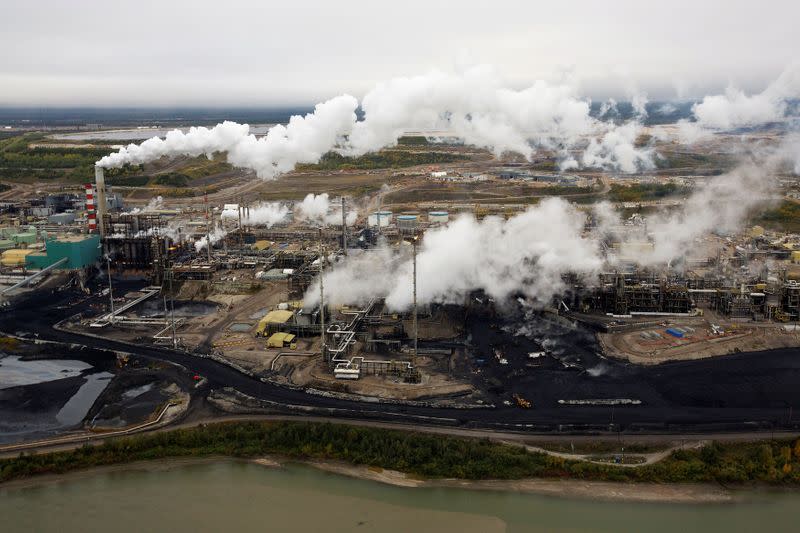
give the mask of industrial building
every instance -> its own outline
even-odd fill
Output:
[[[88,234],[90,235],[61,235],[46,240],[44,250],[35,252],[26,256],[26,269],[42,269],[47,268],[64,259],[67,260],[56,267],[61,270],[85,269],[94,266],[100,258],[101,250],[100,235]]]

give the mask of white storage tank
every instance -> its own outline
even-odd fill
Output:
[[[447,223],[449,220],[449,213],[446,211],[432,211],[428,213],[428,221],[431,223]]]
[[[394,214],[390,211],[380,211],[371,213],[368,217],[368,226],[378,226],[380,223],[380,227],[387,227],[391,222]]]
[[[405,214],[397,216],[397,224],[398,228],[402,231],[411,231],[415,230],[417,224],[418,216],[413,214]]]

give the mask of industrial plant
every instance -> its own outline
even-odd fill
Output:
[[[649,228],[647,214],[634,214],[609,226],[591,207],[573,211],[584,218],[564,250],[586,247],[591,257],[564,266],[551,273],[537,264],[546,250],[522,259],[509,279],[517,280],[500,296],[493,282],[476,281],[457,289],[436,289],[447,272],[431,274],[432,257],[457,235],[453,229],[467,223],[473,244],[505,256],[524,246],[508,229],[484,242],[481,233],[494,226],[512,228],[521,217],[537,216],[537,206],[456,201],[426,202],[424,209],[391,201],[391,188],[361,197],[308,194],[302,201],[264,202],[234,196],[220,202],[205,195],[190,202],[170,202],[159,197],[130,207],[105,179],[103,166],[97,165],[94,182],[85,185],[81,194],[52,194],[4,205],[2,236],[2,292],[7,301],[65,283],[98,297],[92,309],[68,317],[59,326],[68,331],[199,354],[276,384],[330,393],[408,401],[432,400],[469,406],[508,404],[531,409],[530,392],[514,384],[547,358],[564,367],[587,370],[586,362],[570,361],[543,336],[529,336],[523,351],[510,328],[523,316],[564,329],[579,328],[596,337],[601,356],[645,365],[763,349],[800,346],[795,327],[800,318],[800,237],[752,225],[739,232],[702,233],[667,262],[648,260],[660,245],[656,222]],[[503,188],[511,180],[531,180],[525,170],[485,167],[480,186]],[[418,177],[416,182],[440,182],[446,176],[472,175],[454,166]],[[558,216],[571,207],[551,202],[542,204]],[[550,276],[544,289],[531,279]],[[539,175],[536,180],[550,187],[551,181]],[[491,274],[478,264],[478,277]],[[497,328],[490,336],[482,332],[486,327]]]

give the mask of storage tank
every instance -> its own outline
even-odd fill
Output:
[[[0,257],[0,263],[4,266],[24,266],[26,262],[26,256],[38,251],[34,249],[10,249],[5,251],[4,251]]]
[[[65,212],[63,213],[53,214],[48,217],[48,222],[51,224],[66,225],[70,224],[74,222],[76,218],[75,212]]]
[[[32,244],[36,243],[37,239],[37,234],[35,230],[33,231],[29,231],[12,234],[11,238],[15,243],[20,244]]]
[[[380,227],[387,227],[391,222],[394,214],[390,211],[379,211],[371,213],[368,217],[368,226],[377,226],[380,222]]]
[[[418,216],[413,214],[405,214],[397,216],[397,226],[401,231],[406,232],[414,231],[416,227],[417,223]]]
[[[449,213],[446,211],[432,211],[428,213],[428,221],[431,223],[447,223],[449,219]]]

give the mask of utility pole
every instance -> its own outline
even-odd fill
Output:
[[[418,317],[417,294],[417,247],[418,235],[415,235],[412,241],[413,255],[413,331],[414,339],[413,350],[412,365],[416,366],[416,362],[418,353]]]
[[[323,282],[324,275],[325,259],[323,241],[323,231],[321,227],[319,230],[319,243],[320,265],[320,305],[321,327],[321,351],[324,361],[326,357],[326,343],[325,320],[324,288],[324,280]]]
[[[168,257],[169,265],[168,275],[169,275],[170,308],[171,319],[172,333],[173,349],[177,349],[176,327],[175,323],[174,306],[173,281],[173,272],[172,267],[173,267],[171,258]]]
[[[238,208],[238,237],[239,253],[240,259],[244,254],[244,231],[243,224],[244,202],[244,198],[240,195],[239,199]]]
[[[342,243],[343,255],[347,257],[347,228],[346,219],[345,198],[343,195],[341,198],[342,222]]]
[[[114,305],[113,298],[112,279],[111,272],[110,259],[108,255],[106,255],[107,267],[109,286],[110,310],[109,320],[113,325],[114,317]]]
[[[211,246],[212,248],[211,237],[211,219],[209,213],[209,209],[208,202],[207,193],[204,193],[205,214],[207,225],[207,252],[208,262],[210,265],[212,261]]]

